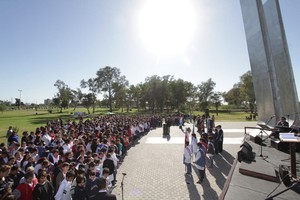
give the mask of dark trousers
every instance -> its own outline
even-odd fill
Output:
[[[219,153],[221,153],[223,150],[223,141],[219,141],[218,148]]]
[[[219,152],[219,141],[215,141],[217,142],[214,142],[215,152],[215,154],[218,154]]]
[[[199,180],[202,182],[205,176],[205,169],[203,170],[198,169],[199,175]]]

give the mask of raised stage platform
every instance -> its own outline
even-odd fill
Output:
[[[279,150],[272,145],[272,141],[269,136],[270,132],[265,132],[261,134],[259,129],[255,129],[250,134],[245,137],[245,141],[252,147],[253,158],[239,162],[237,156],[235,163],[232,168],[222,193],[219,199],[241,199],[245,200],[249,199],[267,199],[273,195],[285,191],[272,199],[300,199],[300,168],[299,163],[300,157],[300,153],[296,151],[296,157],[297,163],[296,168],[297,178],[290,178],[290,154]],[[263,135],[261,142],[262,146],[254,142],[256,136]],[[287,190],[289,186],[297,182],[299,183],[292,189]],[[284,182],[281,179],[285,177],[286,178]]]

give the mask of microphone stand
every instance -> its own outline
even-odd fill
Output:
[[[298,181],[294,183],[289,187],[285,189],[284,190],[279,192],[276,194],[266,198],[265,200],[273,200],[273,198],[289,190],[294,189],[294,187],[298,186],[300,184],[300,180],[298,180]]]
[[[267,155],[265,158],[262,153],[263,149],[262,147],[263,145],[263,141],[264,143],[265,139],[263,139],[263,133],[265,133],[263,126],[260,131],[261,142],[260,145],[260,157],[264,158],[263,159],[267,158]],[[274,115],[270,117],[266,123],[267,127],[269,123],[269,122],[276,116]],[[266,139],[270,138],[268,137],[270,136],[266,133],[267,134],[267,138]]]
[[[123,186],[124,184],[124,180],[126,173],[122,173],[123,177],[122,176],[121,186],[122,196],[122,200],[124,200],[124,190]]]

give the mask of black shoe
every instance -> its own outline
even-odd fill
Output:
[[[197,180],[197,184],[201,184],[203,182],[199,180],[198,182]]]

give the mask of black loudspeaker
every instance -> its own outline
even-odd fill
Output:
[[[256,144],[262,145],[262,141],[263,142],[261,137],[259,136],[255,136],[254,141]]]
[[[291,185],[291,181],[289,176],[289,172],[287,167],[283,165],[279,165],[279,174],[281,179],[285,186],[289,186]]]
[[[240,147],[244,146],[246,148],[251,152],[252,152],[252,147],[249,143],[245,141]]]
[[[253,159],[253,157],[252,148],[250,144],[246,142],[244,142],[240,147],[240,149],[237,154],[238,158],[238,160],[239,162],[244,161],[250,161],[250,163]]]

